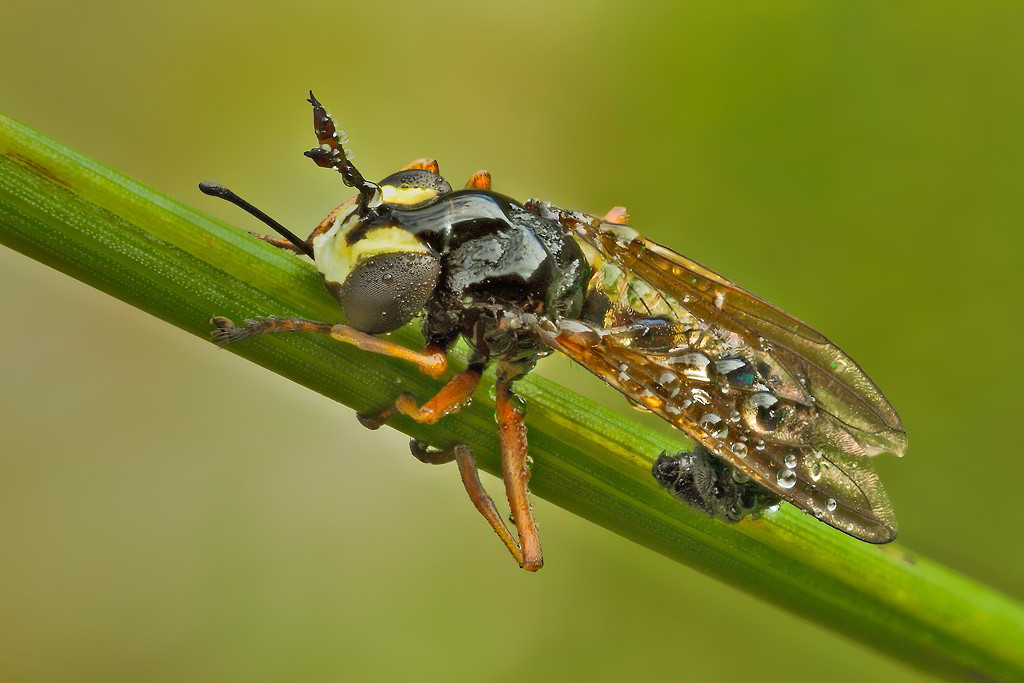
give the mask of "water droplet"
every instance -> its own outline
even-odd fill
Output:
[[[731,450],[737,457],[742,458],[746,457],[747,453],[747,445],[741,442],[732,443]]]
[[[791,453],[786,455],[784,459],[784,463],[787,468],[792,469],[796,468],[798,462],[796,454]]]
[[[741,416],[737,410],[732,410],[730,413],[728,418],[729,422],[735,423],[739,421]]]
[[[558,323],[558,330],[559,334],[571,342],[582,346],[591,347],[597,345],[601,340],[600,334],[590,326],[578,321],[572,320],[560,320]],[[624,365],[620,367],[624,369]]]
[[[760,439],[756,441],[755,446],[756,450],[761,451],[765,450],[765,442]]]
[[[821,478],[823,469],[822,462],[822,454],[816,450],[804,459],[804,466],[813,481],[817,481]]]
[[[711,364],[711,360],[706,355],[696,352],[690,352],[669,359],[668,361],[673,367],[681,372],[683,376],[691,380],[705,382],[710,382],[709,368]]]
[[[737,469],[732,469],[732,477],[734,481],[741,484],[750,481],[750,477],[744,473]]]
[[[780,471],[777,475],[777,481],[780,488],[786,489],[790,489],[796,484],[797,478],[795,472],[788,468]]]
[[[762,392],[754,394],[747,398],[741,406],[746,416],[746,422],[753,428],[762,432],[772,431],[778,428],[781,421],[781,411],[777,410],[780,399],[770,393]]]
[[[720,416],[712,412],[708,412],[701,416],[698,421],[698,425],[707,432],[717,431],[719,423],[723,420]]]
[[[681,387],[678,376],[669,371],[664,371],[658,376],[657,381],[666,395],[673,398],[679,394]]]
[[[826,509],[830,512],[834,512],[837,508],[837,502],[834,498],[829,498],[826,502]]]
[[[691,392],[694,402],[704,405],[708,405],[711,401],[710,394],[705,390],[698,388],[692,388]]]

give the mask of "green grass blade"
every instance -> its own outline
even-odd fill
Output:
[[[659,489],[650,474],[651,460],[661,451],[688,447],[687,439],[661,436],[545,379],[531,376],[517,385],[528,406],[534,493],[636,542],[920,668],[951,678],[1024,680],[1024,608],[1013,600],[897,545],[873,546],[848,538],[789,506],[759,521],[728,525],[700,516]],[[0,116],[0,242],[195,334],[207,337],[212,314],[240,318],[274,314],[336,321],[340,312],[310,265],[58,145],[19,123]],[[409,366],[310,335],[294,334],[255,338],[233,347],[232,351],[359,411],[381,406],[394,397],[398,384],[423,399],[439,386]],[[493,406],[484,387],[471,407],[431,428],[396,419],[395,428],[438,445],[463,442],[475,449],[484,470],[499,472]],[[408,328],[393,337],[409,346],[421,343],[417,333]]]

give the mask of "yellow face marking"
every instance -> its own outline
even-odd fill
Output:
[[[327,282],[343,283],[351,270],[347,245],[347,234],[358,224],[358,220],[348,218],[356,210],[354,205],[349,210],[340,214],[329,229],[313,238],[314,260],[317,268]]]
[[[402,187],[391,185],[382,185],[381,189],[384,202],[388,203],[404,205],[414,205],[432,199],[438,195],[437,191],[433,189],[413,187]]]
[[[347,235],[359,225],[360,221],[354,217],[345,222],[348,213],[339,217],[328,231],[314,238],[313,243],[315,262],[325,281],[341,285],[345,282],[353,268],[363,261],[381,254],[400,252],[421,253],[429,253],[429,248],[413,234],[397,226],[383,226],[372,229],[353,244],[348,244]]]
[[[429,253],[428,249],[424,243],[414,235],[403,228],[392,226],[386,226],[372,229],[366,235],[350,246],[349,256],[352,263],[357,264],[367,259],[381,254],[398,252]]]

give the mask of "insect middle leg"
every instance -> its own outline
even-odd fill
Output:
[[[420,423],[433,424],[443,417],[457,412],[472,399],[486,365],[482,364],[472,364],[464,371],[453,376],[443,388],[432,398],[420,406],[416,404],[415,399],[410,394],[402,394],[388,407],[378,412],[360,414],[358,418],[361,424],[370,429],[376,429],[381,426],[397,412],[407,416]]]
[[[230,344],[255,335],[280,332],[301,331],[325,333],[340,341],[352,344],[361,349],[415,363],[422,373],[436,378],[443,374],[447,368],[447,355],[443,349],[433,346],[428,346],[422,351],[415,351],[386,340],[359,331],[344,324],[312,321],[300,318],[267,317],[256,320],[246,320],[244,326],[237,326],[229,319],[222,317],[213,317],[210,322],[215,328],[211,334],[214,341],[223,345]]]

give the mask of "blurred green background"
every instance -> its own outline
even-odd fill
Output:
[[[823,330],[862,363],[904,417],[912,446],[906,460],[880,463],[901,523],[901,542],[1019,598],[1024,597],[1020,443],[1010,428],[1020,422],[1022,251],[1024,7],[1020,2],[933,3],[698,2],[630,5],[614,3],[318,3],[299,0],[271,10],[244,3],[19,3],[5,11],[0,110],[84,153],[247,229],[255,222],[195,191],[198,179],[220,179],[302,234],[346,195],[337,179],[300,156],[312,143],[305,91],[311,87],[348,129],[363,172],[377,178],[415,157],[432,154],[455,185],[479,168],[491,169],[498,189],[520,198],[537,196],[597,213],[625,203],[641,231],[697,259]],[[404,436],[359,429],[352,412],[3,248],[0,252],[0,378],[0,678],[11,681],[452,680],[918,680],[921,675],[537,500],[547,565],[538,576],[519,571],[467,502],[454,469],[423,467],[408,456]],[[542,371],[570,383],[585,382],[582,371],[554,359]]]

